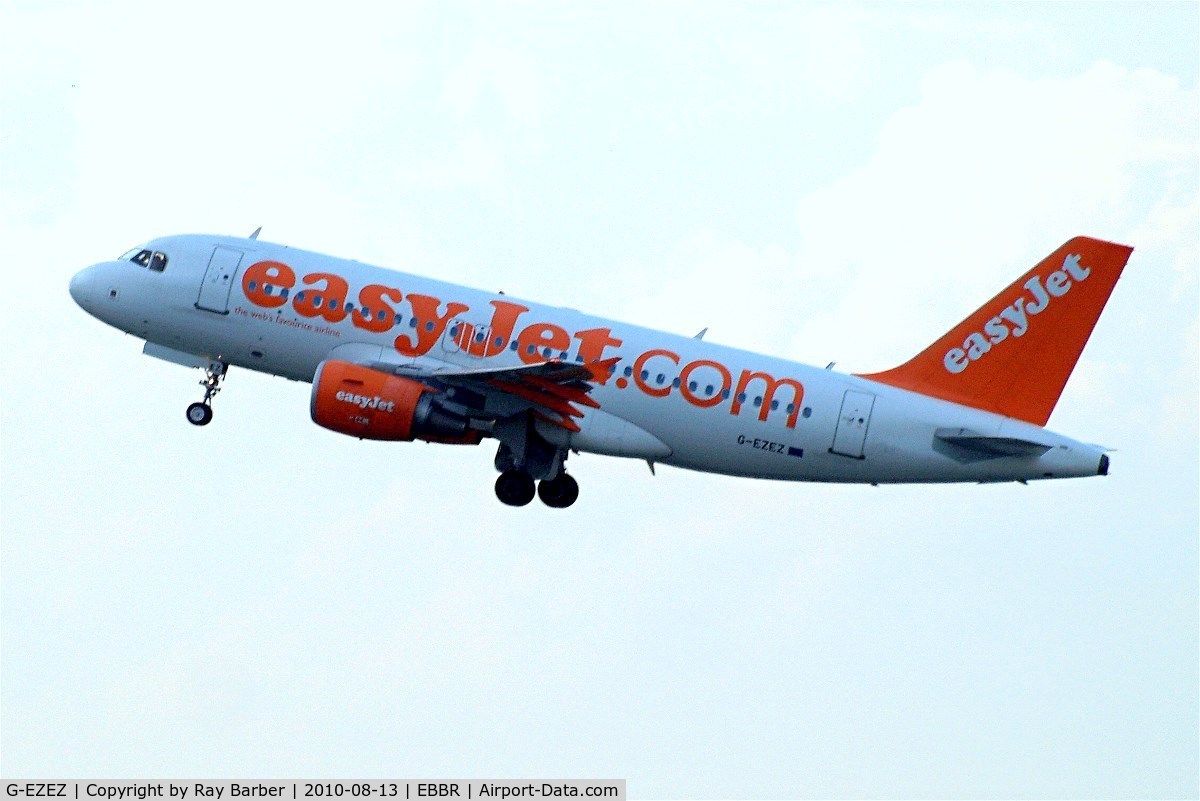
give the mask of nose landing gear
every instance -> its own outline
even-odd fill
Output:
[[[220,390],[220,382],[227,372],[228,367],[224,362],[210,362],[205,369],[206,377],[200,383],[206,390],[202,401],[189,405],[186,412],[187,420],[194,425],[201,426],[207,425],[212,420],[213,414],[211,406],[212,399]]]

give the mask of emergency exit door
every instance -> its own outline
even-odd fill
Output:
[[[838,420],[833,444],[829,452],[859,459],[865,458],[863,452],[865,440],[870,422],[871,414],[876,396],[868,393],[849,390],[845,392]]]
[[[240,251],[218,246],[214,250],[203,279],[196,307],[202,309],[224,314],[228,314],[228,302],[233,282],[244,254]]]

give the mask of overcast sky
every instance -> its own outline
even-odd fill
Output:
[[[1198,791],[1198,404],[1198,7],[1188,4],[818,5],[329,3],[318,14],[277,3],[38,3],[0,4],[0,266],[4,279],[2,422],[2,763],[5,777],[628,777],[631,797],[1194,797]],[[71,274],[155,236],[188,232],[245,235],[262,224],[262,238],[560,304],[728,344],[848,371],[882,370],[910,357],[1072,235],[1088,234],[1137,247],[1049,427],[1115,449],[1111,476],[1019,486],[847,487],[743,481],[594,456],[572,457],[582,496],[570,511],[502,507],[492,495],[492,448],[355,442],[309,422],[308,386],[233,369],[207,429],[185,423],[200,373],[141,356],[140,342],[87,316],[66,294]]]

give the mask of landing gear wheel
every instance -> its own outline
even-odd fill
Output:
[[[213,415],[211,407],[203,403],[197,402],[188,406],[186,414],[188,421],[194,425],[201,426],[207,425],[212,419]]]
[[[186,412],[186,416],[189,422],[197,426],[204,426],[211,422],[213,415],[211,404],[213,398],[220,390],[220,382],[227,370],[227,365],[219,361],[210,361],[205,368],[205,379],[199,383],[205,388],[203,401],[189,405]]]
[[[575,479],[563,471],[555,478],[551,480],[544,480],[539,483],[537,490],[538,495],[544,504],[552,508],[565,508],[571,506],[578,499],[579,488]]]
[[[534,481],[528,473],[516,470],[502,472],[495,482],[495,492],[499,500],[506,505],[515,506],[525,506],[533,499],[535,492],[535,486]]]

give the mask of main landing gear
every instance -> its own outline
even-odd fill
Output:
[[[555,478],[541,481],[538,486],[538,495],[544,504],[552,508],[565,508],[571,506],[579,496],[579,487],[574,478],[565,472],[561,472]]]
[[[524,506],[531,502],[535,494],[535,481],[528,473],[518,470],[509,470],[500,474],[495,483],[495,492],[499,500],[503,503],[510,506]]]
[[[524,506],[530,503],[536,494],[547,507],[564,508],[571,506],[578,499],[579,489],[576,480],[565,472],[565,463],[568,452],[567,448],[551,442],[536,432],[529,420],[512,419],[500,422],[494,433],[501,441],[494,463],[500,474],[495,483],[495,493],[501,502],[510,506]]]
[[[509,470],[502,473],[496,480],[495,491],[498,498],[502,503],[512,506],[524,506],[531,502],[535,494],[535,482],[530,474],[521,470]],[[573,477],[561,471],[554,479],[544,479],[537,483],[536,494],[546,506],[553,508],[565,508],[571,506],[578,498],[579,486]]]
[[[221,362],[210,362],[206,368],[206,377],[200,383],[205,389],[204,400],[189,405],[186,412],[187,420],[194,425],[203,426],[211,422],[213,415],[211,405],[213,397],[220,391],[220,381],[225,376],[228,366]]]

